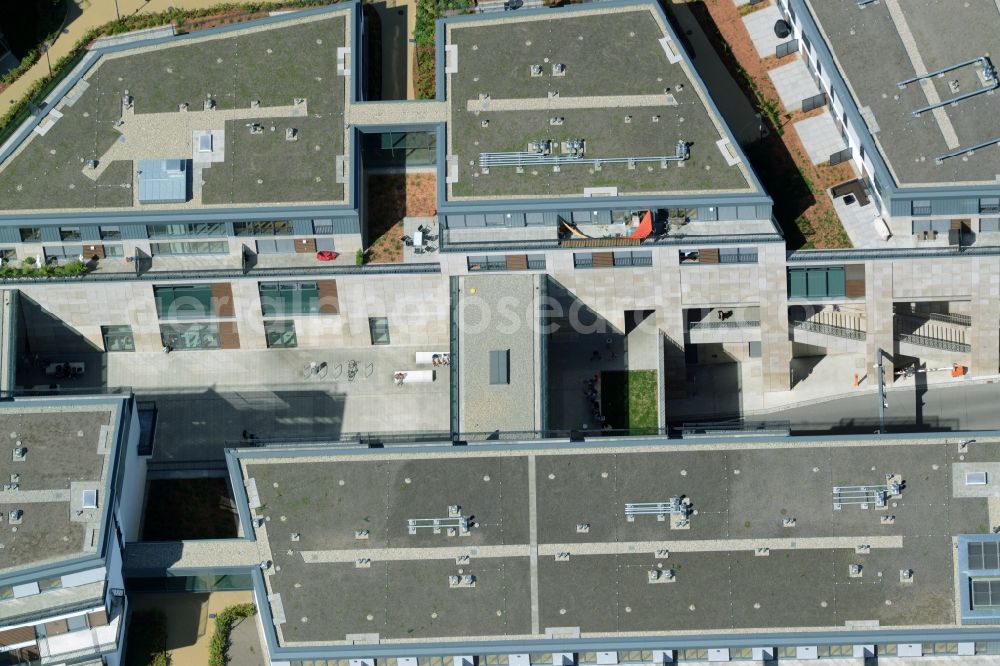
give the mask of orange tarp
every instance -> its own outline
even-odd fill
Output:
[[[647,211],[644,215],[636,231],[631,234],[628,238],[635,239],[644,239],[652,233],[653,228],[651,211]]]

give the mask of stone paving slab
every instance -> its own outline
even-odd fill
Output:
[[[774,31],[774,24],[782,17],[776,5],[772,4],[766,7],[756,10],[743,17],[744,24],[758,53],[762,58],[775,55],[776,47],[785,40],[778,38]]]
[[[774,84],[785,110],[790,113],[801,110],[803,100],[817,95],[820,91],[804,61],[797,56],[793,60],[775,69],[769,71],[768,74]]]
[[[819,115],[793,124],[812,162],[817,165],[827,163],[831,155],[846,148],[847,144],[841,136],[832,117],[827,111]]]

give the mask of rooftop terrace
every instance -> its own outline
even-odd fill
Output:
[[[290,202],[342,203],[345,199],[344,183],[338,182],[337,159],[346,152],[343,122],[347,77],[338,73],[338,49],[349,44],[349,8],[205,35],[174,38],[163,44],[104,53],[7,160],[0,164],[0,194],[5,210],[174,209]],[[189,160],[191,174],[186,203],[139,204],[136,168],[140,160]],[[292,140],[285,135],[288,129],[295,130]]]
[[[855,0],[807,0],[868,125],[896,181],[901,185],[996,183],[1000,173],[1000,152],[995,144],[1000,140],[995,121],[1000,106],[995,69],[991,80],[986,75],[990,66],[1000,65],[1000,56],[996,52],[996,36],[1000,28],[1000,11],[991,0],[975,0],[963,3],[941,2],[905,2],[902,10],[893,10],[897,3],[870,3],[861,8]],[[898,86],[914,77],[944,69],[949,71]],[[968,150],[981,146],[971,155]],[[986,55],[994,60],[979,60]]]
[[[26,568],[98,552],[98,539],[106,506],[105,489],[111,463],[114,410],[105,405],[54,407],[29,407],[15,403],[0,409],[0,431],[9,448],[0,457],[0,515],[2,522],[0,541],[0,573],[5,574]]]
[[[451,108],[447,155],[456,155],[457,181],[450,185],[449,197],[454,200],[547,195],[582,196],[587,188],[617,188],[618,194],[753,191],[748,173],[731,146],[715,145],[727,136],[659,11],[649,4],[628,7],[546,10],[544,14],[451,20],[446,25],[448,60],[447,94]],[[483,168],[491,158],[481,154],[531,152],[529,144],[540,141],[552,142],[547,159]],[[583,141],[582,155],[573,156],[572,141]],[[683,153],[677,142],[686,144],[688,159],[670,159]]]
[[[336,455],[315,451],[251,453],[239,461],[266,526],[255,533],[270,546],[274,565],[266,578],[281,645],[477,640],[760,631],[780,632],[826,629],[955,627],[959,621],[955,535],[987,532],[1000,518],[990,515],[986,497],[997,488],[966,485],[963,473],[994,467],[1000,443],[983,441],[966,451],[944,441],[806,442],[788,440],[762,443],[581,446],[572,448],[355,450]],[[867,486],[865,507],[836,492],[836,486]],[[656,507],[632,507],[638,514],[628,519],[628,504],[663,503]],[[439,518],[437,531],[418,520]]]

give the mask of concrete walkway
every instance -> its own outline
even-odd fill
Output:
[[[78,40],[89,30],[117,19],[115,0],[67,0],[69,7],[66,25],[49,49],[48,58],[53,63],[69,53]],[[221,0],[117,0],[118,9],[123,17],[138,14],[149,14],[164,11],[171,7],[182,9],[194,9],[205,8],[220,4]],[[4,112],[25,94],[35,81],[49,74],[49,68],[44,55],[35,65],[10,86],[0,93],[0,113]]]

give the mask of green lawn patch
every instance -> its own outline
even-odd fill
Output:
[[[601,373],[601,394],[602,412],[611,428],[616,429],[626,429],[640,432],[654,432],[658,429],[657,372],[652,370],[634,370],[632,371],[605,371]]]

